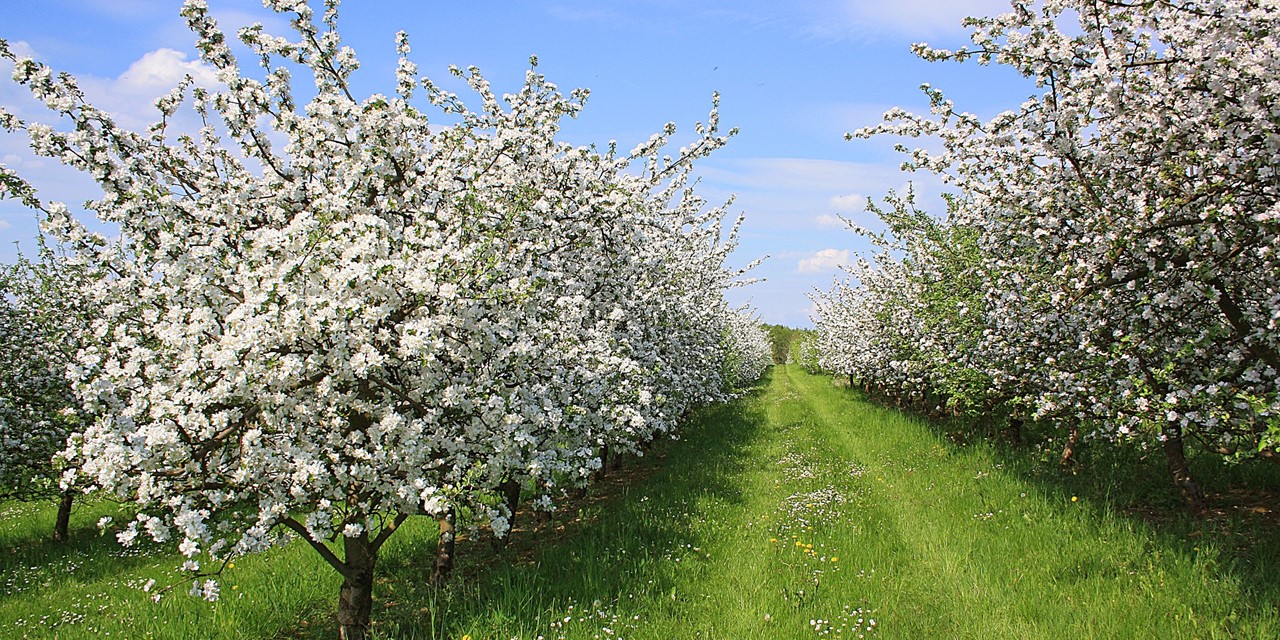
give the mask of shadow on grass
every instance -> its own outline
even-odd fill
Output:
[[[15,598],[31,598],[34,593],[70,584],[94,582],[110,576],[127,573],[133,568],[154,563],[156,554],[162,553],[158,546],[144,541],[129,549],[123,548],[111,531],[105,533],[95,524],[101,515],[113,515],[118,522],[127,513],[116,504],[101,500],[83,499],[74,507],[68,541],[56,542],[52,539],[54,505],[32,503],[25,506],[21,530],[0,537],[0,603]]]
[[[1219,551],[1216,573],[1236,578],[1258,610],[1274,610],[1280,600],[1280,575],[1274,568],[1280,565],[1280,465],[1265,461],[1227,463],[1218,455],[1203,452],[1190,455],[1193,476],[1206,492],[1208,514],[1193,517],[1170,478],[1161,450],[1144,451],[1132,446],[1084,445],[1070,469],[1064,469],[1057,463],[1058,453],[1052,444],[1017,447],[997,442],[989,446],[1007,470],[1051,495],[1084,497],[1100,518],[1113,514],[1141,524],[1154,532],[1161,547],[1191,557],[1211,548]]]
[[[976,447],[986,448],[1005,471],[1038,489],[1045,496],[1065,502],[1079,496],[1100,519],[1119,516],[1151,531],[1157,548],[1191,558],[1209,549],[1217,550],[1216,577],[1232,578],[1242,586],[1248,605],[1259,611],[1275,611],[1280,597],[1280,533],[1280,464],[1265,459],[1232,463],[1215,454],[1196,450],[1188,441],[1188,457],[1194,478],[1206,492],[1208,513],[1200,517],[1192,516],[1170,477],[1162,451],[1154,446],[1145,450],[1136,445],[1082,442],[1076,449],[1073,463],[1066,469],[1059,464],[1063,443],[1054,441],[1056,434],[1030,426],[1023,432],[1020,444],[1009,441],[996,425],[976,424],[972,421],[932,419],[884,405],[853,391],[860,400],[908,414],[925,424],[951,452]]]
[[[712,541],[698,539],[697,522],[714,517],[714,512],[744,502],[740,479],[750,448],[760,434],[765,420],[752,401],[768,380],[741,399],[696,411],[682,428],[681,440],[658,442],[646,457],[630,460],[593,487],[587,499],[564,504],[548,521],[537,524],[535,515],[521,510],[509,544],[499,548],[489,539],[459,540],[459,566],[447,587],[437,590],[426,586],[435,545],[430,536],[420,536],[380,560],[381,576],[374,616],[376,637],[413,638],[454,638],[468,632],[484,637],[538,636],[557,637],[570,625],[602,625],[626,630],[644,600],[645,614],[654,613],[653,596],[660,593],[663,605],[680,606],[677,575],[697,564],[697,551]],[[315,637],[327,637],[332,629],[324,629]]]

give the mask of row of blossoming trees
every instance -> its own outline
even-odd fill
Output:
[[[1035,419],[1067,441],[1064,461],[1083,436],[1104,442],[1133,441],[1164,449],[1173,479],[1195,508],[1202,497],[1185,464],[1187,442],[1228,456],[1273,456],[1280,441],[1280,94],[1280,11],[1274,3],[1239,0],[1172,2],[1057,0],[1037,5],[1015,1],[1010,14],[968,21],[974,46],[948,52],[919,45],[918,54],[931,60],[995,62],[1013,67],[1042,90],[1016,108],[986,121],[959,111],[938,91],[925,87],[933,105],[930,117],[892,110],[881,124],[853,135],[931,136],[940,142],[935,151],[910,151],[907,167],[937,173],[953,188],[943,220],[918,211],[910,195],[889,197],[878,213],[885,230],[867,234],[880,249],[849,269],[850,279],[817,296],[820,364],[903,404],[1024,421]]]
[[[273,37],[252,26],[238,34],[264,67],[256,79],[242,70],[202,1],[190,0],[183,10],[204,62],[218,69],[219,90],[183,85],[157,102],[159,121],[144,133],[125,130],[85,101],[73,79],[0,48],[15,65],[15,79],[72,126],[57,128],[0,113],[4,128],[28,133],[33,149],[89,173],[105,193],[88,207],[121,230],[118,242],[88,232],[60,204],[43,201],[23,179],[0,167],[5,193],[45,212],[45,228],[71,251],[8,273],[6,282],[72,282],[53,301],[77,313],[29,312],[22,292],[10,286],[3,306],[5,386],[40,398],[0,398],[6,461],[0,475],[24,474],[46,488],[61,468],[63,485],[100,490],[135,504],[138,516],[119,535],[126,542],[141,535],[178,544],[190,572],[215,575],[235,556],[262,550],[291,535],[311,545],[343,577],[338,618],[344,637],[361,638],[367,631],[378,550],[406,519],[420,514],[448,521],[463,507],[502,536],[522,490],[544,509],[567,487],[581,486],[600,468],[602,452],[639,452],[651,439],[671,433],[685,413],[759,377],[770,361],[767,335],[745,311],[728,309],[722,295],[742,274],[725,266],[737,236],[722,207],[708,207],[689,185],[692,162],[724,144],[715,109],[691,145],[664,156],[673,125],[625,155],[557,142],[560,120],[580,112],[586,92],[564,95],[533,70],[518,93],[498,97],[476,70],[452,70],[478,96],[478,111],[419,75],[401,34],[395,94],[356,99],[349,81],[359,63],[337,37],[335,1],[319,17],[301,0],[269,4],[294,17],[295,40]],[[290,68],[312,75],[315,96],[299,105],[291,86]],[[171,121],[189,103],[203,124],[198,131],[172,131]],[[9,469],[19,456],[39,469]],[[192,589],[217,595],[212,579]],[[440,114],[429,121],[423,102]]]

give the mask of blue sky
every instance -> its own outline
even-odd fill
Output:
[[[348,0],[341,9],[340,32],[362,61],[356,88],[365,95],[394,89],[394,32],[408,31],[419,70],[445,84],[447,65],[477,65],[500,93],[518,90],[531,55],[538,55],[541,71],[564,90],[587,87],[592,94],[581,117],[564,128],[565,139],[576,144],[605,144],[611,139],[627,150],[673,120],[680,128],[676,140],[688,140],[694,123],[705,119],[713,92],[720,91],[722,126],[741,129],[727,147],[701,163],[701,192],[714,203],[738,194],[731,211],[747,216],[735,264],[772,256],[752,273],[765,281],[729,292],[734,303],[750,302],[767,322],[810,327],[808,292],[826,288],[866,244],[841,225],[836,214],[868,223],[864,202],[913,183],[927,206],[938,211],[940,184],[930,176],[902,174],[892,140],[844,141],[844,133],[875,122],[894,105],[923,112],[928,105],[918,86],[927,82],[944,90],[959,107],[986,117],[1020,104],[1035,88],[1005,68],[920,62],[909,51],[913,41],[955,47],[967,41],[961,18],[1006,10],[1007,0],[791,0],[525,0],[457,2],[426,0]],[[181,0],[44,0],[40,2],[5,2],[0,9],[0,36],[17,49],[79,79],[91,101],[139,128],[152,120],[150,103],[187,73],[208,73],[195,62],[193,38],[178,15]],[[0,160],[34,182],[44,197],[74,205],[95,196],[92,182],[50,160],[32,157],[22,137],[0,134]],[[36,216],[11,201],[0,203],[0,262],[14,259],[16,242],[30,252],[36,232]],[[270,32],[288,36],[286,22],[250,0],[208,0],[214,14],[228,31],[261,20]],[[0,105],[27,117],[41,113],[21,89],[7,80],[0,81]]]

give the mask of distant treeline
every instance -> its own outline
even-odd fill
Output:
[[[799,350],[800,345],[812,339],[815,335],[814,329],[798,329],[780,325],[767,324],[763,325],[769,336],[772,345],[773,363],[778,364],[798,363],[801,359]]]

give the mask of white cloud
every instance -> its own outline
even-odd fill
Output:
[[[864,210],[868,200],[866,196],[856,193],[836,196],[829,198],[828,202],[833,209],[842,212],[860,212]]]
[[[11,228],[12,224],[6,220],[0,219],[0,230],[5,230]]]
[[[816,216],[815,220],[819,226],[826,227],[842,227],[846,226],[846,222],[836,215],[827,213]]]
[[[18,58],[29,58],[40,61],[40,57],[27,41],[19,41],[8,42],[11,54]]]
[[[822,249],[811,256],[799,261],[797,270],[801,273],[816,273],[835,269],[841,265],[849,263],[849,250]]]
[[[121,126],[139,132],[159,118],[153,102],[174,88],[189,74],[197,86],[213,89],[219,88],[216,69],[200,60],[188,60],[188,54],[171,48],[160,48],[144,54],[115,78],[80,76],[78,82],[90,103],[112,115]],[[184,110],[171,127],[172,130],[191,131],[198,129],[199,121],[195,114]]]
[[[186,53],[168,48],[162,48],[147,53],[133,63],[117,78],[112,82],[115,88],[136,95],[150,95],[153,99],[170,90],[183,80],[185,76],[190,75],[198,86],[213,88],[217,83],[217,72],[213,67],[198,60],[188,61]]]

